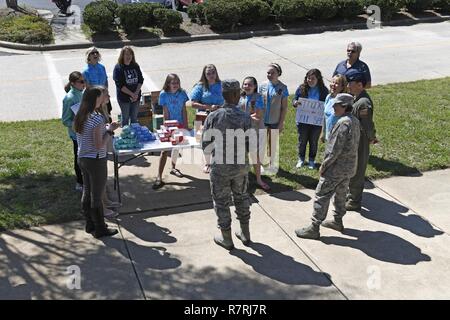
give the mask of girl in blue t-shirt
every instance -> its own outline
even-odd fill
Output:
[[[311,169],[315,169],[315,160],[318,148],[319,137],[322,129],[322,125],[313,125],[313,124],[297,122],[298,136],[298,155],[299,159],[296,165],[296,168],[303,167],[305,162],[306,147],[309,142],[309,162],[308,167]],[[295,108],[301,108],[301,102],[297,99],[301,98],[305,98],[324,102],[326,97],[328,94],[328,90],[324,84],[321,72],[317,69],[310,69],[307,73],[303,82],[296,91],[292,103]]]
[[[192,102],[192,107],[200,111],[207,111],[208,113],[217,109],[224,104],[224,99],[222,95],[222,89],[221,82],[216,68],[214,64],[209,64],[204,66],[201,77],[199,81],[193,88],[191,92],[190,98]],[[203,169],[203,173],[210,173],[210,158],[207,156],[204,157],[205,165]]]
[[[347,93],[347,81],[345,76],[337,74],[332,79],[330,86],[330,92],[325,100],[324,111],[324,118],[320,140],[324,142],[328,141],[328,138],[331,132],[332,128],[339,118],[335,116],[333,107],[335,98],[337,94],[342,93]]]
[[[218,74],[216,67],[212,64],[207,64],[203,69],[201,78],[197,84],[193,88],[190,96],[192,103],[192,107],[201,111],[213,111],[220,107],[224,103],[224,99],[222,93],[221,81]]]
[[[264,120],[264,103],[262,95],[257,92],[258,88],[257,80],[253,77],[246,77],[242,83],[242,88],[243,92],[239,102],[239,106],[252,117],[252,127],[256,130],[256,134],[259,141],[259,135],[260,131],[261,130],[265,131]],[[254,167],[257,183],[262,189],[266,191],[271,190],[268,184],[262,180],[261,175],[261,164],[259,152],[259,148],[258,148],[256,156],[256,164],[255,162]],[[260,145],[258,140],[258,146]]]
[[[270,174],[277,172],[276,163],[278,144],[277,139],[272,139],[273,134],[272,130],[277,130],[280,134],[284,127],[284,123],[287,112],[287,102],[289,93],[286,85],[279,80],[282,73],[282,70],[280,65],[276,63],[272,63],[268,65],[267,72],[267,81],[259,86],[258,91],[263,97],[265,109],[264,120],[265,127],[267,128],[268,140],[268,148],[270,159],[269,167],[266,172]]]
[[[163,106],[164,120],[177,120],[181,127],[188,130],[188,120],[187,116],[186,103],[189,99],[185,91],[181,88],[179,76],[171,73],[167,76],[162,90],[159,97],[159,105]],[[160,158],[157,178],[153,186],[154,189],[158,189],[163,186],[162,175],[166,162],[168,154],[168,151],[162,151]],[[176,162],[179,154],[179,150],[173,149],[171,154],[172,166],[170,173],[171,174],[181,178],[184,175],[176,167]]]

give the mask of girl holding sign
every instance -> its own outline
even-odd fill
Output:
[[[292,103],[297,110],[296,118],[298,133],[298,153],[299,159],[295,168],[303,167],[305,163],[306,147],[309,141],[309,163],[308,167],[311,169],[315,169],[315,162],[318,146],[318,142],[322,128],[323,116],[323,103],[321,104],[313,103],[319,101],[324,102],[328,94],[328,90],[324,84],[321,72],[317,69],[310,69],[307,73],[303,82],[296,91],[294,99]]]

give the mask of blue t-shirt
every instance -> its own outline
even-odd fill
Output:
[[[308,99],[316,100],[320,100],[320,91],[318,86],[314,86],[316,87],[310,87],[308,91]],[[296,89],[294,100],[297,100],[302,97],[302,94],[301,87],[300,87]]]
[[[325,138],[328,142],[328,139],[333,127],[339,119],[339,117],[335,116],[333,107],[335,98],[333,98],[330,93],[325,100],[324,109],[324,114],[326,127]]]
[[[264,101],[262,95],[256,93],[251,94],[253,95],[241,97],[239,103],[240,106],[245,108],[245,111],[250,114],[252,104],[253,104],[254,101],[254,107],[255,111],[258,109],[264,109]]]
[[[188,96],[184,90],[179,90],[175,93],[165,92],[164,90],[160,92],[159,101],[159,105],[166,106],[168,110],[169,114],[168,120],[176,120],[182,125],[184,124],[183,111],[184,104],[189,100]]]
[[[364,74],[364,75],[366,82],[371,82],[371,77],[370,70],[367,64],[358,59],[350,68],[347,68],[347,60],[345,60],[341,62],[337,65],[335,70],[333,74],[333,77],[339,74],[344,75],[345,75],[351,70],[356,70]]]
[[[265,85],[267,86],[268,94],[267,93],[262,91],[261,89],[265,87],[261,85],[258,89],[259,93],[263,95],[267,94],[267,103],[264,118],[264,122],[266,123],[270,123],[270,115],[271,101],[272,97],[278,94],[279,94],[276,90],[275,86],[270,81]],[[282,85],[283,89],[280,93],[283,98],[289,97],[289,93],[287,87],[287,86]],[[277,107],[281,108],[281,105]]]
[[[204,104],[211,105],[224,105],[224,99],[222,95],[222,87],[221,82],[218,82],[209,86],[209,91],[201,84],[196,84],[193,88],[190,95],[191,100],[197,102]]]
[[[90,64],[87,64],[87,65],[82,73],[83,76],[89,85],[97,85],[106,86],[107,84],[107,75],[105,67],[102,64],[98,63],[94,65]]]

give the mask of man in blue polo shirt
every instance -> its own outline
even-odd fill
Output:
[[[347,55],[348,59],[343,61],[338,64],[333,74],[333,77],[338,74],[345,75],[351,70],[360,72],[364,75],[365,83],[366,81],[365,89],[369,89],[371,86],[371,76],[369,68],[367,64],[360,60],[359,61],[360,54],[362,50],[362,45],[358,42],[350,42],[347,47]]]

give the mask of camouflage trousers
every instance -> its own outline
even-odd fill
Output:
[[[248,223],[250,218],[250,200],[247,189],[248,189],[248,170],[235,172],[227,172],[227,174],[217,174],[212,168],[210,176],[210,180],[211,192],[214,205],[214,209],[218,219],[218,228],[228,230],[231,226],[231,219],[230,206],[234,203],[237,219],[242,223]]]
[[[347,196],[347,200],[348,200],[355,204],[361,205],[365,181],[365,174],[367,166],[369,160],[370,150],[370,146],[369,141],[361,136],[358,149],[358,155],[357,170],[355,174],[351,179],[349,185],[349,190]]]
[[[335,195],[334,200],[334,217],[340,219],[346,214],[346,210],[345,206],[348,187],[350,179],[349,177],[344,177],[340,179],[332,178],[322,177],[321,176],[315,192],[315,198],[313,208],[313,213],[312,218],[313,224],[319,225],[326,219],[329,207],[330,202],[333,195]]]

